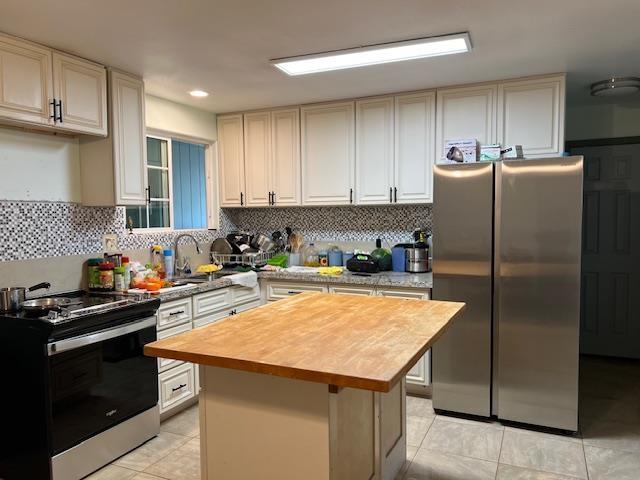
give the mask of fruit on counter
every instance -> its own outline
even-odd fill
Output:
[[[378,238],[376,241],[376,249],[371,252],[371,256],[378,262],[379,269],[383,271],[392,270],[392,256],[390,251],[386,248],[382,248],[382,244],[381,239]]]
[[[197,273],[213,273],[218,271],[222,269],[222,265],[210,264],[204,264],[199,266],[198,266],[196,270]]]

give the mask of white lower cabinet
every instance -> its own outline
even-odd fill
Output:
[[[276,282],[268,282],[266,288],[266,301],[274,301],[290,297],[290,296],[305,292],[314,292],[327,293],[327,287],[321,284],[284,283]]]
[[[410,371],[406,374],[407,388],[411,392],[422,393],[430,384],[430,361],[431,351],[429,350],[424,356],[420,358]],[[429,300],[430,298],[429,290],[423,289],[401,288],[379,288],[376,293],[381,296],[388,296],[390,297]]]
[[[191,322],[177,326],[159,331],[158,330],[157,336],[158,340],[166,338],[186,332],[192,329]],[[184,362],[178,360],[162,358],[158,358],[158,371],[163,372],[171,368],[175,367],[184,363]]]
[[[348,294],[357,295],[370,296],[375,295],[375,288],[371,287],[349,286],[331,286],[327,289],[329,293],[338,294]]]
[[[164,413],[181,404],[195,397],[196,393],[195,371],[193,363],[184,363],[159,374],[159,392],[160,414]]]

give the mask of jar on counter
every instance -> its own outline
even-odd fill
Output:
[[[99,270],[100,290],[110,291],[114,290],[114,264],[110,262],[103,262],[99,264]]]
[[[124,277],[125,284],[127,289],[130,287],[131,283],[131,268],[130,261],[129,257],[123,255],[122,260],[122,266],[125,270]]]
[[[92,258],[87,260],[87,284],[89,290],[95,290],[101,288],[100,279],[100,272],[99,267],[100,263],[103,263],[103,259],[99,258]]]
[[[329,265],[328,259],[328,255],[327,251],[320,251],[318,254],[318,258],[319,264],[321,267],[325,267]]]
[[[113,271],[114,281],[114,287],[115,291],[120,292],[125,292],[127,289],[125,278],[125,268],[121,266],[119,267],[115,267]]]

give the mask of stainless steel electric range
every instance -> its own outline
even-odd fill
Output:
[[[158,299],[74,292],[63,296],[67,305],[34,318],[24,311],[0,316],[0,361],[4,391],[0,396],[0,422],[5,433],[0,436],[0,479],[31,479],[75,480],[85,476],[155,436],[159,432],[157,360],[143,355],[143,345],[156,340],[156,311],[160,303]]]

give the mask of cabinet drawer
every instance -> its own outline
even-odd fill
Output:
[[[158,332],[157,336],[158,340],[165,338],[171,337],[178,334],[192,330],[191,323],[187,323],[166,329]],[[178,360],[162,358],[158,358],[158,371],[162,372],[179,365],[183,364],[184,362]]]
[[[194,314],[195,317],[199,317],[212,314],[231,307],[233,302],[232,297],[232,288],[225,288],[223,289],[217,290],[193,296]]]
[[[305,292],[316,292],[327,293],[327,288],[320,284],[308,284],[286,283],[269,283],[267,286],[267,300],[270,301],[277,300],[289,297],[289,296]]]
[[[400,298],[419,299],[428,300],[430,297],[430,289],[413,289],[409,288],[403,289],[398,289],[391,288],[387,289],[378,289],[376,293],[380,296],[384,296]]]
[[[195,386],[194,365],[190,363],[185,363],[163,372],[159,376],[159,385],[160,413],[163,413],[176,406],[194,397],[195,395]]]
[[[233,310],[236,314],[256,308],[260,306],[261,304],[261,300],[257,300],[252,302],[243,304],[242,305],[234,306]]]
[[[260,288],[258,284],[254,287],[243,287],[239,286],[232,289],[233,293],[233,304],[238,305],[254,301],[260,299]]]
[[[228,307],[227,309],[221,310],[195,319],[193,323],[193,328],[199,328],[210,324],[220,320],[228,317],[231,315],[232,309]]]
[[[191,298],[189,297],[183,299],[177,300],[162,304],[161,305],[158,310],[157,319],[158,317],[157,327],[159,331],[168,328],[190,322],[192,318],[192,311]]]
[[[359,295],[370,296],[375,294],[375,289],[368,287],[346,286],[330,286],[329,289],[329,293],[338,294],[346,294]]]

